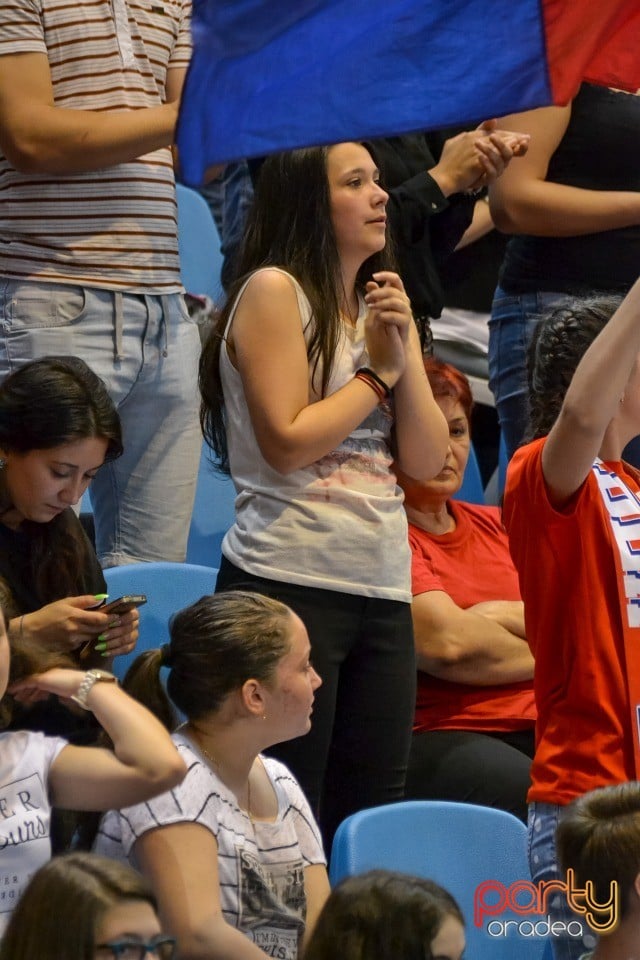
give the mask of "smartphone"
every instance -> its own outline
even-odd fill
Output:
[[[97,609],[108,614],[122,614],[143,605],[148,601],[146,595],[125,595],[106,604],[104,602],[98,605]],[[96,643],[98,643],[98,636],[85,642],[79,651],[79,656],[81,661],[86,659],[94,650]]]
[[[110,614],[122,614],[130,611],[147,603],[147,597],[140,594],[138,595],[125,595],[110,602],[101,607],[101,611]]]

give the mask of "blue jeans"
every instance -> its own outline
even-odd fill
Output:
[[[197,372],[200,343],[197,327],[189,318],[182,295],[147,296],[65,284],[0,279],[0,378],[26,362],[47,355],[75,355],[81,357],[103,379],[119,412],[123,428],[124,456],[102,468],[90,487],[95,518],[97,554],[104,568],[136,561],[184,561],[201,446],[198,418]]]
[[[556,292],[539,292],[516,295],[508,294],[498,286],[495,293],[489,325],[489,385],[494,395],[501,429],[505,440],[507,453],[509,459],[522,440],[528,419],[526,358],[529,342],[540,317],[567,299],[567,294]]]
[[[221,249],[224,260],[221,276],[223,286],[226,291],[234,278],[236,264],[242,245],[248,214],[253,198],[253,187],[246,160],[228,164],[218,178],[199,188],[200,192],[208,204],[217,225],[221,240]]]
[[[556,828],[567,808],[545,803],[530,803],[529,808],[528,830],[529,846],[529,861],[531,876],[534,883],[544,880],[561,879],[562,875],[557,861],[555,839]],[[551,896],[548,911],[552,921],[562,921],[569,926],[568,931],[578,934],[578,924],[582,930],[582,936],[550,937],[555,960],[579,960],[585,953],[594,949],[597,938],[588,926],[585,919],[571,910],[565,898],[558,892]]]

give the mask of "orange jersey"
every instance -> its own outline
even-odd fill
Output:
[[[635,779],[633,737],[630,728],[623,633],[614,548],[611,539],[609,518],[592,471],[578,492],[561,511],[549,503],[540,458],[546,437],[518,449],[508,469],[503,516],[525,606],[526,634],[536,661],[534,685],[538,715],[536,730],[536,752],[532,767],[532,786],[527,799],[564,805],[592,788]],[[622,462],[608,462],[605,467],[622,477],[632,491],[639,491],[636,475]]]

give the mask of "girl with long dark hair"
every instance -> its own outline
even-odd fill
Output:
[[[133,650],[138,632],[138,615],[136,610],[111,619],[107,613],[89,609],[97,605],[106,586],[95,552],[71,506],[78,502],[102,464],[121,455],[122,443],[119,417],[102,381],[77,357],[45,357],[22,366],[0,383],[0,595],[8,613],[10,635],[16,648],[25,640],[48,651],[55,650],[77,655],[83,645],[93,645],[91,662],[105,666],[105,659]]]
[[[341,819],[358,808],[399,799],[403,793],[415,688],[415,671],[410,608],[410,559],[401,494],[391,468],[394,455],[408,475],[426,479],[439,471],[447,449],[446,424],[430,392],[408,299],[387,247],[386,196],[370,151],[360,143],[344,143],[329,147],[300,150],[268,158],[263,165],[236,284],[202,355],[200,371],[203,431],[221,465],[230,472],[237,490],[236,522],[225,538],[217,590],[254,589],[287,603],[301,616],[309,632],[314,663],[323,677],[310,738],[278,748],[278,755],[291,766],[319,814],[327,844]]]

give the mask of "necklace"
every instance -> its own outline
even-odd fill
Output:
[[[219,760],[208,751],[198,738],[197,743],[199,748],[209,762],[213,764],[217,771],[220,771],[221,767]],[[247,781],[247,802],[246,813],[252,825],[255,822],[251,810],[251,793],[250,772]]]

